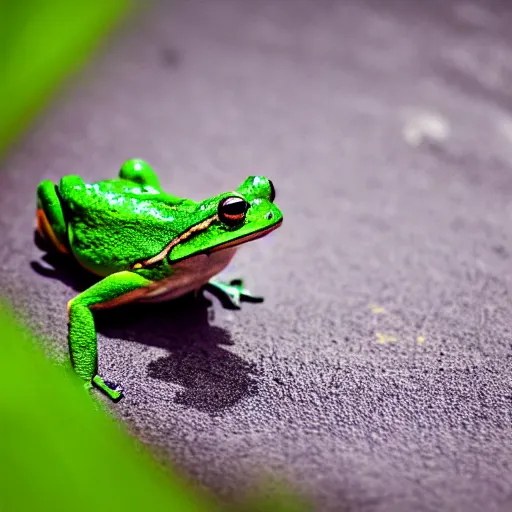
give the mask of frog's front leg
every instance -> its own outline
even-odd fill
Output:
[[[144,289],[152,282],[137,274],[127,271],[122,271],[106,277],[83,292],[70,301],[68,305],[69,323],[69,343],[72,366],[76,372],[86,383],[86,387],[93,385],[102,391],[113,400],[116,401],[122,398],[122,387],[103,380],[97,373],[98,366],[97,347],[97,335],[92,310],[96,309],[113,307],[130,302],[144,294]]]
[[[244,288],[244,284],[242,279],[236,279],[232,280],[228,283],[215,279],[211,279],[203,289],[210,292],[218,298],[227,309],[240,309],[241,302],[252,302],[254,303],[263,302],[264,298],[252,294],[248,289]]]
[[[159,178],[150,165],[145,161],[138,159],[132,159],[125,162],[122,166],[119,172],[119,177],[143,186],[150,186],[161,192],[161,187],[159,182]]]

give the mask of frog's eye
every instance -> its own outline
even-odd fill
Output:
[[[245,219],[245,215],[250,205],[243,198],[236,196],[228,197],[221,200],[218,206],[218,215],[220,220],[224,223],[230,226],[234,226],[242,223]]]
[[[270,199],[269,197],[270,202],[274,202],[276,195],[276,191],[272,181],[270,180],[269,179],[270,193]]]

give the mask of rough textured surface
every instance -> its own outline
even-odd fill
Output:
[[[119,36],[61,97],[4,162],[0,196],[1,288],[59,348],[66,349],[66,303],[87,281],[69,264],[54,277],[31,262],[42,256],[32,243],[35,189],[39,180],[76,172],[91,180],[115,174],[121,162],[130,157],[147,158],[162,176],[162,184],[169,192],[199,200],[235,186],[247,175],[259,171],[274,179],[286,223],[271,237],[245,247],[229,270],[229,276],[244,275],[253,290],[268,297],[263,305],[246,304],[241,312],[188,308],[186,303],[105,313],[99,318],[101,367],[112,379],[125,384],[128,397],[114,408],[136,434],[165,458],[173,458],[196,479],[226,495],[240,491],[264,470],[287,475],[318,500],[321,510],[387,511],[510,510],[512,503],[511,255],[512,175],[512,11],[506,2],[313,1],[209,2],[162,3]]]

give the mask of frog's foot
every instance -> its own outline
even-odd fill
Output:
[[[256,303],[263,302],[263,297],[256,296],[244,287],[243,279],[235,279],[227,283],[215,280],[211,280],[205,287],[205,289],[215,295],[227,309],[240,309],[241,302],[251,302]]]
[[[123,389],[121,385],[112,383],[108,381],[102,379],[99,375],[95,375],[92,381],[92,385],[109,397],[112,401],[116,402],[123,398]]]

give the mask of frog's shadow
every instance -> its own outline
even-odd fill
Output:
[[[235,405],[240,401],[257,393],[257,368],[225,348],[233,343],[228,332],[221,328],[210,325],[209,321],[214,309],[205,302],[197,301],[191,295],[173,301],[151,304],[136,304],[95,312],[96,330],[109,338],[127,340],[167,350],[170,354],[149,362],[147,369],[147,386],[151,386],[151,378],[180,386],[174,397],[175,403],[213,415],[219,414]],[[77,291],[83,291],[98,280],[69,258],[48,252],[42,259],[54,268],[50,268],[37,261],[31,262],[31,267],[41,275],[58,279]]]

